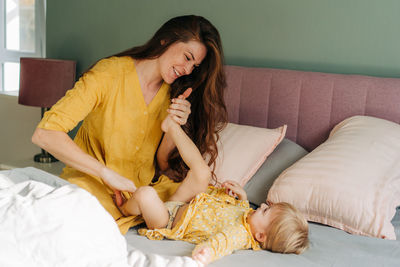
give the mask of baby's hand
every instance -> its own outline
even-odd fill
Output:
[[[211,248],[210,247],[202,246],[204,247],[199,247],[194,249],[192,253],[192,258],[199,263],[200,266],[205,266],[209,264],[212,260],[213,252]]]
[[[222,185],[225,189],[226,187],[226,194],[236,197],[240,200],[245,200],[247,199],[247,195],[243,188],[236,182],[235,181],[227,180],[229,181],[225,181]]]

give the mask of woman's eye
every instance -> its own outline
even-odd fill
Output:
[[[185,57],[188,62],[190,59],[186,54]]]

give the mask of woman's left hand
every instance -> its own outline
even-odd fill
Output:
[[[191,112],[191,106],[190,102],[185,99],[191,94],[192,90],[191,88],[188,88],[184,93],[180,95],[176,98],[172,99],[172,103],[167,111],[168,111],[168,113],[172,115],[172,119],[176,122],[181,125],[185,125],[189,116]]]

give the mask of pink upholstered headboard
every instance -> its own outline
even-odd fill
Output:
[[[298,71],[264,68],[255,68],[232,66],[225,66],[228,87],[225,94],[225,98],[230,122],[261,127],[272,128],[278,127],[284,124],[288,125],[286,137],[310,151],[326,140],[332,127],[344,119],[354,115],[368,115],[386,119],[400,123],[400,79],[392,78],[382,78],[358,75],[348,75]]]

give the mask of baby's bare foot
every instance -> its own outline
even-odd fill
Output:
[[[126,217],[130,215],[126,212],[125,208],[126,200],[125,198],[121,193],[118,197],[118,194],[114,194],[113,196],[112,194],[112,198],[116,206],[122,215]]]
[[[114,202],[118,207],[123,205],[124,204],[126,199],[125,198],[123,194],[119,191],[118,190],[114,190],[114,195],[113,193],[112,198]]]
[[[168,115],[163,121],[161,125],[161,127],[162,131],[167,132],[168,132],[172,124],[175,123],[173,120],[171,115]]]

